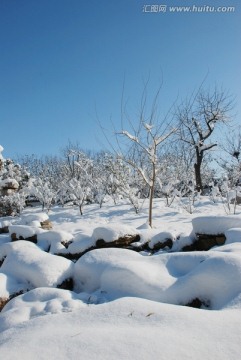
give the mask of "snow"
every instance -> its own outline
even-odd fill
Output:
[[[183,307],[177,307],[136,298],[124,298],[106,304],[94,305],[61,314],[47,315],[39,317],[35,317],[19,326],[11,327],[0,335],[1,356],[5,359],[14,359],[20,352],[23,359],[69,359],[73,360],[78,358],[103,360],[124,359],[130,360],[163,359],[175,360],[180,359],[194,359],[201,360],[205,359],[234,360],[238,359],[240,355],[240,334],[241,330],[240,311],[211,312]],[[14,315],[24,319],[28,317],[29,310],[22,308],[20,313]],[[1,316],[6,316],[6,312]]]
[[[211,143],[209,144],[204,145],[200,146],[199,147],[199,152],[203,152],[217,145],[216,143]]]
[[[40,231],[39,227],[34,227],[23,225],[10,225],[9,227],[9,231],[10,235],[15,233],[17,237],[17,238],[22,237],[25,239],[31,237],[35,235]]]
[[[3,153],[4,148],[0,145],[0,160],[3,160],[2,151]]]
[[[122,131],[121,134],[126,136],[127,137],[131,140],[135,142],[139,142],[138,138],[137,137],[132,135],[127,131]]]
[[[60,285],[64,280],[70,278],[73,272],[73,263],[70,261],[62,257],[58,257],[48,253],[43,252],[39,247],[32,243],[27,242],[23,240],[21,240],[11,243],[3,244],[0,249],[0,258],[6,257],[1,267],[1,272],[16,278],[18,280],[24,279],[30,286],[30,288],[35,287],[41,287],[45,286],[47,287]]]
[[[224,234],[228,229],[237,227],[241,227],[241,217],[239,216],[233,216],[229,215],[231,216],[201,216],[193,219],[192,222],[193,228],[195,233],[204,234],[216,235],[219,234]]]
[[[71,311],[82,308],[86,306],[81,300],[82,299],[86,300],[86,296],[83,294],[80,296],[71,292],[60,289],[55,289],[42,287],[30,291],[21,296],[15,298],[5,306],[2,312],[2,319],[0,327],[0,331],[3,331],[18,324],[29,320],[37,316],[41,316],[49,314],[54,314]]]
[[[16,188],[20,187],[19,186],[19,184],[15,179],[9,178],[5,178],[7,179],[0,180],[0,188],[3,188],[9,185],[10,184]]]
[[[50,231],[44,231],[38,234],[37,237],[37,242],[40,247],[47,250],[50,247],[49,252],[53,254],[58,253],[65,249],[64,243],[65,245],[73,240],[73,235],[65,231],[59,231],[61,230],[56,231],[52,230]]]
[[[41,222],[39,208],[26,209],[19,219],[11,220],[10,228],[24,233],[38,229],[37,244],[22,240],[12,242],[9,234],[0,234],[0,299],[7,299],[18,292],[24,292],[8,302],[0,314],[0,346],[1,358],[10,360],[21,354],[21,359],[75,359],[80,357],[84,359],[144,359],[198,359],[236,359],[240,358],[241,308],[241,243],[240,208],[237,204],[237,215],[224,216],[225,210],[221,202],[212,203],[208,198],[201,197],[194,208],[194,213],[190,214],[177,206],[165,207],[165,201],[160,199],[154,201],[152,230],[147,224],[148,204],[144,203],[138,215],[130,211],[130,206],[123,201],[114,206],[109,200],[101,209],[96,205],[87,205],[82,217],[77,207],[53,207],[48,215],[54,230],[47,231],[31,226]],[[117,248],[107,248],[91,250],[74,262],[53,253],[80,253],[94,246],[99,238],[109,242],[125,235],[141,235],[140,245],[148,241],[150,247],[168,236],[175,242],[171,250],[162,250],[153,254]],[[205,252],[179,252],[183,245],[192,243],[195,237],[194,232],[215,233],[225,233],[226,239],[225,245],[213,248]],[[73,279],[73,291],[56,288],[67,279]],[[186,306],[196,299],[202,301],[200,310]]]
[[[127,235],[134,235],[138,234],[138,231],[132,227],[121,224],[115,223],[117,224],[111,224],[107,226],[103,227],[98,227],[94,229],[92,236],[93,240],[98,241],[96,240],[102,239],[106,242],[111,242],[118,239],[118,238],[123,237]]]
[[[17,223],[19,224],[26,225],[30,224],[35,221],[42,222],[43,222],[49,219],[48,215],[46,213],[42,212],[43,213],[38,213],[22,215],[21,218],[21,220]]]
[[[229,229],[225,232],[226,242],[224,243],[228,244],[236,242],[240,242],[241,244],[241,228],[231,228]]]
[[[175,236],[169,232],[162,232],[155,234],[151,239],[149,243],[149,246],[152,250],[156,244],[159,243],[165,242],[165,240],[170,239],[173,241],[175,238]]]
[[[0,298],[4,298],[8,299],[10,295],[17,293],[20,291],[25,290],[25,292],[28,288],[28,285],[25,283],[17,280],[15,276],[8,275],[4,273],[0,273]]]
[[[196,254],[190,253],[187,254],[183,253],[162,254],[144,257],[140,254],[123,249],[100,249],[88,253],[83,256],[76,262],[74,270],[75,292],[84,292],[105,294],[106,299],[111,300],[126,296],[130,296],[143,298],[171,304],[182,305],[187,304],[196,298],[201,299],[208,304],[211,309],[220,309],[228,303],[235,296],[241,291],[240,277],[241,275],[241,259],[235,255],[226,255],[208,252]]]
[[[0,221],[0,228],[8,227],[11,223],[9,220],[4,220]]]
[[[153,124],[149,124],[145,123],[143,124],[147,131],[149,132],[153,129],[154,125]]]
[[[95,246],[96,240],[86,234],[79,234],[75,236],[72,243],[68,246],[67,252],[71,254],[78,254],[83,252],[87,249],[93,247],[91,246]]]

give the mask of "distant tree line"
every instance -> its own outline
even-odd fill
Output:
[[[152,211],[154,198],[164,198],[166,205],[170,206],[176,198],[179,202],[188,197],[189,201],[185,206],[190,213],[196,196],[209,195],[213,198],[218,195],[230,200],[229,192],[235,190],[236,197],[239,192],[241,165],[240,161],[241,139],[240,127],[231,128],[229,113],[232,104],[226,94],[215,89],[213,93],[200,92],[173,110],[171,120],[158,118],[157,105],[158,93],[153,102],[150,112],[146,112],[146,99],[144,94],[137,121],[130,121],[126,129],[123,122],[120,130],[116,132],[116,138],[117,148],[113,146],[111,151],[107,152],[102,151],[94,153],[83,151],[80,145],[69,143],[59,156],[47,156],[39,158],[35,155],[29,155],[21,156],[15,161],[0,157],[0,200],[1,216],[11,213],[9,209],[16,213],[21,212],[27,201],[36,200],[40,202],[43,209],[48,210],[54,205],[76,204],[82,215],[86,204],[95,203],[102,207],[107,198],[112,199],[115,205],[122,199],[127,199],[138,214],[142,199],[149,198],[149,213],[148,222],[152,227]],[[214,137],[217,129],[226,127],[227,138],[222,137],[219,145]],[[6,194],[7,179],[14,179],[19,185]],[[224,156],[215,156],[213,149],[218,148]],[[213,166],[214,160],[217,165]]]

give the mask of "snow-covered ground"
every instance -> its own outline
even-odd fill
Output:
[[[24,292],[8,302],[0,314],[0,354],[3,359],[84,359],[236,359],[240,358],[241,344],[241,216],[239,207],[236,215],[227,216],[222,203],[213,203],[207,198],[203,198],[196,204],[194,213],[190,214],[174,204],[168,208],[161,199],[154,200],[154,228],[150,229],[147,224],[147,200],[138,215],[123,201],[116,205],[110,202],[104,204],[100,210],[97,205],[85,205],[83,217],[74,207],[55,207],[48,214],[53,226],[53,230],[42,230],[39,223],[45,219],[39,208],[25,209],[20,219],[1,219],[5,224],[10,221],[10,232],[25,235],[36,236],[36,244],[21,240],[11,242],[10,234],[0,234],[0,298],[4,299],[19,292]],[[141,245],[149,240],[151,250],[157,239],[171,238],[174,244],[172,249],[166,248],[155,253],[117,248],[105,248],[88,251],[75,262],[54,254],[79,253],[95,246],[97,239],[104,239],[107,243],[127,234],[139,234]],[[211,234],[213,228],[220,229],[225,233],[227,239],[225,244],[205,252],[178,252],[182,245],[193,241],[193,226]],[[71,278],[73,282],[73,291],[57,287]],[[199,300],[201,309],[188,306]],[[198,220],[191,220],[203,216]]]

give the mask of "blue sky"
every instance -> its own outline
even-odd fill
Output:
[[[207,74],[205,87],[216,85],[228,91],[236,97],[236,120],[240,122],[241,108],[241,6],[239,0],[181,0],[142,1],[138,0],[0,0],[0,143],[4,148],[4,157],[14,157],[21,154],[56,154],[71,141],[80,145],[83,149],[98,150],[103,147],[103,136],[98,126],[96,112],[102,125],[110,128],[110,117],[116,128],[120,128],[122,87],[125,78],[125,96],[128,100],[129,112],[134,122],[143,89],[143,81],[150,76],[148,92],[151,99],[162,78],[161,106],[164,112],[174,100],[189,96],[192,91],[197,89]],[[200,13],[143,12],[143,6],[152,4],[172,6],[235,6],[235,11],[231,13]]]

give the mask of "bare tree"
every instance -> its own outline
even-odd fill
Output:
[[[178,130],[179,139],[190,145],[190,151],[195,152],[195,161],[194,166],[196,186],[196,191],[203,192],[203,187],[201,171],[204,155],[213,148],[217,146],[217,142],[213,139],[210,141],[213,134],[217,126],[223,124],[227,124],[229,120],[228,113],[231,109],[232,103],[229,96],[225,92],[215,89],[212,93],[210,92],[199,91],[196,95],[192,97],[178,108],[176,114],[179,125]]]
[[[237,126],[239,127],[236,127],[232,130],[226,135],[225,142],[221,147],[222,149],[232,157],[238,161],[240,161],[241,149],[241,126]]]
[[[241,127],[239,126],[228,132],[221,147],[225,154],[225,159],[221,158],[217,159],[217,162],[222,169],[224,169],[228,176],[229,181],[232,188],[236,186],[237,184],[241,183]]]
[[[162,86],[159,87],[150,106],[148,112],[147,99],[147,83],[146,81],[142,96],[140,110],[136,123],[133,121],[128,114],[122,100],[122,130],[115,133],[118,135],[117,140],[119,145],[119,136],[127,140],[127,151],[123,152],[123,143],[119,146],[121,158],[137,171],[149,189],[149,206],[148,223],[152,228],[152,220],[153,202],[155,185],[159,169],[158,150],[165,141],[168,138],[177,130],[171,127],[172,120],[169,120],[170,110],[160,121],[158,110],[158,103],[160,92]],[[124,119],[127,119],[126,127],[130,128],[130,130],[125,130]]]

